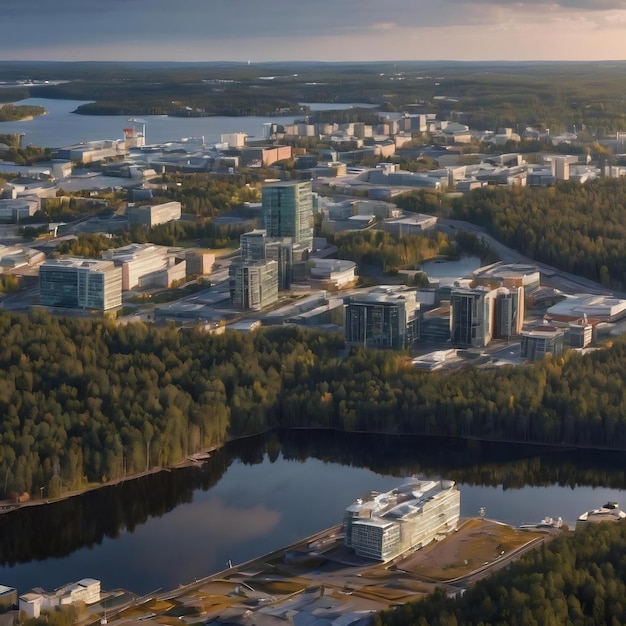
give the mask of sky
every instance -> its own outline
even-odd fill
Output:
[[[626,58],[626,0],[531,0],[524,2],[509,0],[0,0],[0,60],[212,61],[281,61],[458,60],[609,60]]]

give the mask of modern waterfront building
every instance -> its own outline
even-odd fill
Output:
[[[47,306],[71,308],[94,309],[104,311],[121,306],[122,302],[122,270],[114,265],[113,261],[98,260],[70,257],[48,260],[40,268],[39,278],[40,296],[40,304]]]
[[[531,360],[541,359],[549,354],[556,356],[560,355],[563,350],[565,330],[548,324],[532,327],[522,330],[521,335],[521,358]]]
[[[233,262],[229,269],[229,285],[231,304],[234,308],[243,309],[260,310],[276,302],[278,298],[278,263],[272,259],[246,262]]]
[[[17,594],[17,590],[13,588],[0,584],[0,611],[4,612],[9,610],[18,604]]]
[[[77,161],[86,164],[92,163],[115,157],[126,153],[126,146],[123,140],[103,140],[99,141],[92,141],[69,146],[58,149],[55,156],[56,159],[70,161]]]
[[[299,243],[311,248],[313,236],[313,206],[312,185],[310,181],[302,181],[300,182],[280,182],[264,186],[262,190],[262,208],[264,227],[268,237],[292,237],[295,243]]]
[[[144,225],[151,227],[181,218],[181,202],[173,201],[157,205],[147,206],[138,206],[128,207],[126,211],[126,216],[131,225]]]
[[[414,479],[397,488],[383,494],[373,493],[366,499],[358,499],[345,510],[343,525],[346,546],[354,549],[356,555],[383,561],[388,561],[407,551],[423,547],[439,535],[446,534],[456,529],[459,521],[460,513],[460,493],[454,481],[447,480],[431,481],[422,481]]]
[[[481,347],[485,346],[491,341],[493,332],[493,305],[495,297],[495,292],[483,287],[473,289],[452,289],[450,299],[451,314],[450,319],[450,330],[451,340],[455,345],[464,346]]]
[[[346,341],[350,344],[376,348],[396,348],[409,347],[418,339],[419,333],[418,315],[419,311],[415,290],[394,286],[380,286],[365,294],[346,297],[344,301],[344,325]]]

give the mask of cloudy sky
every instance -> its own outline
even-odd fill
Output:
[[[513,0],[0,0],[1,29],[0,60],[153,60],[190,61],[357,60],[429,60],[436,59],[484,60],[571,60],[626,59],[626,0],[532,0],[520,2]]]

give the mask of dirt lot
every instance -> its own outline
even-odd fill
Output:
[[[469,519],[462,524],[456,532],[439,541],[435,541],[396,564],[397,569],[437,581],[448,581],[468,574],[481,567],[492,563],[527,544],[537,538],[546,536],[546,534],[535,530],[521,530],[487,520]]]

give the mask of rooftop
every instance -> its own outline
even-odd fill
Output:
[[[107,271],[114,267],[112,261],[93,259],[89,259],[77,257],[63,257],[58,259],[50,259],[45,262],[42,267],[49,267],[82,268],[97,272]]]

